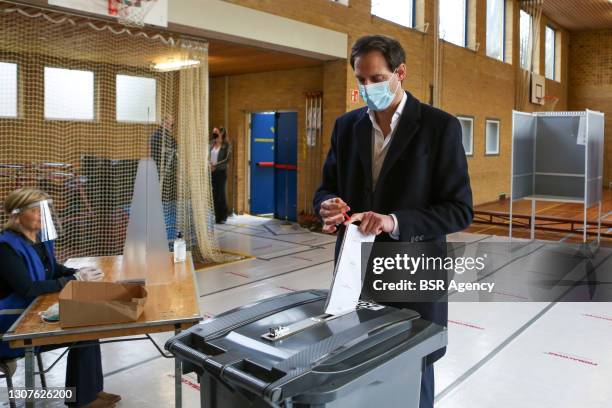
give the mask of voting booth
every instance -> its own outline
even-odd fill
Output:
[[[604,113],[587,110],[578,112],[538,112],[530,113],[513,111],[510,218],[510,238],[512,234],[513,200],[525,199],[531,201],[531,239],[535,239],[535,207],[537,201],[550,201],[582,204],[584,209],[583,214],[583,242],[587,242],[587,209],[598,205],[597,228],[597,242],[599,242],[602,199],[604,137]]]
[[[184,373],[195,372],[200,380],[201,406],[209,408],[286,407],[398,407],[415,408],[419,406],[421,375],[426,355],[447,346],[447,332],[445,328],[421,319],[417,312],[360,301],[353,311],[339,315],[324,314],[328,291],[306,290],[272,298],[226,312],[186,331],[167,342],[166,348],[182,361]]]

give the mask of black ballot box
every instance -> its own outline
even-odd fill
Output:
[[[183,332],[166,343],[165,347],[182,362],[184,373],[196,372],[200,382],[201,406],[208,408],[287,407],[394,407],[411,408],[419,405],[421,375],[426,355],[447,346],[447,332],[445,328],[420,318],[419,314],[411,310],[384,306],[369,302],[360,302],[354,311],[338,316],[324,314],[327,290],[307,290],[270,298],[223,313]]]

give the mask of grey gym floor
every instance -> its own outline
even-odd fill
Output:
[[[446,408],[523,408],[568,407],[609,408],[612,403],[612,389],[608,380],[612,377],[612,303],[449,303],[449,346],[446,356],[436,364],[436,406]],[[310,288],[328,288],[332,274],[335,237],[331,236],[286,228],[277,220],[248,216],[236,216],[217,228],[220,245],[225,250],[252,255],[252,259],[208,268],[196,273],[200,296],[200,308],[203,316],[209,317],[229,309],[279,294]],[[105,388],[109,392],[121,394],[123,399],[117,407],[174,407],[173,361],[162,357],[148,341],[106,344],[102,346]],[[183,403],[185,407],[199,407],[199,386],[194,375],[186,375],[183,379]],[[460,242],[504,239],[480,234],[457,233],[449,236],[449,240]],[[65,358],[47,376],[49,386],[63,386]],[[21,362],[15,377],[16,386],[23,386],[23,368]],[[49,365],[61,351],[45,353],[44,362]],[[168,333],[153,336],[161,346],[172,335]],[[59,402],[38,405],[46,407],[64,406]],[[7,407],[6,391],[0,397]],[[612,269],[612,258],[607,261]]]

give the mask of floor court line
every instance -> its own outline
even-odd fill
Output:
[[[476,371],[493,358],[518,336],[526,330],[549,310],[556,303],[551,303],[539,312],[534,317],[524,324],[517,330],[476,364],[469,369],[460,376],[452,383],[435,396],[435,402],[438,403],[447,395],[476,372]]]
[[[439,402],[452,391],[465,381],[480,368],[492,359],[521,334],[523,333],[555,305],[575,288],[571,286],[565,291],[559,295],[555,301],[550,303],[539,312],[531,319],[522,326],[476,364],[464,373],[456,380],[440,392],[435,397],[435,402]],[[606,262],[612,255],[612,254],[602,259],[594,268],[597,268]]]
[[[244,235],[245,236],[253,237],[261,239],[271,240],[295,245],[308,247],[311,248],[317,248],[319,245],[304,244],[299,242],[289,241],[280,239],[273,237],[256,235],[252,234],[248,234],[243,232],[231,231],[226,231],[227,233]],[[322,245],[326,245],[324,244],[319,244]]]
[[[313,267],[321,265],[328,263],[333,263],[333,259],[328,261],[326,261],[309,265],[288,271],[277,274],[264,277],[247,282],[243,284],[236,285],[219,290],[203,294],[198,297],[202,298],[228,290],[263,281],[296,272]]]

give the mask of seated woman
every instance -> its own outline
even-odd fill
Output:
[[[38,296],[49,293],[58,292],[71,280],[95,281],[103,279],[103,272],[93,268],[72,269],[56,262],[52,241],[56,234],[51,219],[48,205],[51,200],[43,191],[30,188],[23,188],[9,193],[4,204],[4,211],[9,215],[9,220],[0,234],[0,335],[4,334],[17,319],[23,310]],[[89,342],[90,346],[72,349],[68,352],[65,386],[75,388],[76,402],[67,404],[91,408],[113,407],[122,397],[103,392],[103,378],[100,347],[98,341]],[[23,349],[11,349],[7,343],[0,341],[0,358],[6,360],[22,357],[24,353]],[[68,345],[40,347],[37,352],[68,346]]]

